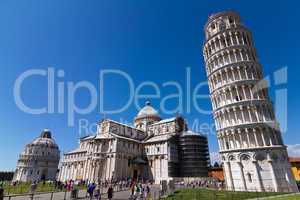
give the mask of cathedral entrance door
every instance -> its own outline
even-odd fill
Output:
[[[47,169],[45,169],[42,171],[41,180],[44,181],[45,181],[47,177]]]

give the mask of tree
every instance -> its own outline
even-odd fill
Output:
[[[219,163],[217,162],[215,162],[213,166],[216,167],[220,167]]]

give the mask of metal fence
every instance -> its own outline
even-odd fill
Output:
[[[42,200],[63,200],[78,199],[82,199],[86,200],[90,199],[90,198],[86,190],[78,190],[78,192],[76,195],[72,195],[72,191],[57,191],[41,193],[36,193],[22,194],[16,195],[12,194],[4,196],[3,200],[37,200],[35,199]],[[113,189],[114,189],[114,195],[118,192],[127,191],[126,196],[122,196],[122,198],[120,199],[139,200],[143,199],[140,195],[132,196],[131,197],[129,190],[131,189],[127,187],[120,187],[119,185],[115,185]],[[161,199],[162,193],[161,195],[161,191],[159,191],[159,187],[154,186],[152,187],[151,188],[151,196],[152,200],[157,200]],[[106,199],[107,197],[107,193],[108,187],[101,187],[100,192],[101,190],[101,199]],[[98,199],[95,197],[93,197],[93,200],[94,200]],[[1,198],[0,196],[0,200],[2,200]]]
[[[22,194],[15,194],[5,195],[3,199],[6,200],[32,200],[36,199],[43,200],[60,200],[79,199],[89,199],[89,194],[88,196],[87,190],[80,190],[74,189],[76,190],[66,191],[68,190],[61,191],[45,192],[37,193],[39,192],[34,193]],[[118,186],[114,186],[114,192],[117,192],[129,190],[129,188],[124,187],[122,188]],[[108,191],[108,187],[101,187],[100,192],[101,190],[101,196],[107,195],[106,194],[107,189]],[[2,200],[1,198],[0,196],[0,200]]]
[[[168,200],[187,200],[185,199],[202,200],[204,199],[209,200],[230,200],[253,199],[259,199],[270,196],[278,195],[284,193],[265,192],[251,191],[247,192],[231,191],[224,190],[223,188],[203,187],[192,185],[184,185],[176,184],[173,189],[161,190],[161,187],[157,186],[158,185],[151,187],[151,199],[154,200],[163,199],[167,197]],[[61,200],[78,199],[82,199],[86,200],[90,199],[88,195],[86,190],[78,190],[78,193],[76,195],[72,195],[72,191],[67,191],[40,193],[34,193],[19,195],[8,195],[4,196],[4,200]],[[143,200],[142,196],[139,195],[135,196],[131,196],[129,190],[131,189],[127,187],[121,187],[117,184],[114,188],[114,195],[118,192],[125,191],[129,191],[124,193],[126,195],[120,196],[122,197],[117,199]],[[108,187],[101,187],[101,199],[105,199],[107,198],[106,194]],[[188,190],[182,190],[186,188]],[[94,196],[93,199],[97,199]]]

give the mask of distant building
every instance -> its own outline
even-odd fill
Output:
[[[20,154],[13,180],[13,181],[30,182],[45,180],[55,180],[59,162],[60,156],[60,152],[58,146],[52,138],[51,133],[48,129],[45,129],[38,138],[37,138],[30,143],[26,145],[24,151]]]
[[[176,177],[207,177],[209,159],[207,138],[200,134],[187,130],[187,126],[184,119],[180,116],[173,117],[168,119],[161,119],[157,111],[147,102],[134,119],[134,127],[108,119],[102,120],[98,125],[97,131],[96,135],[91,136],[80,139],[80,146],[75,150],[64,154],[59,176],[59,180],[63,181],[70,180],[84,180],[90,182],[121,180],[129,178],[139,179],[140,178],[153,180],[157,183],[164,180],[169,181]]]
[[[220,167],[213,167],[209,168],[208,175],[210,177],[215,178],[221,181],[224,181],[225,180],[224,175],[224,171],[222,166]]]
[[[300,157],[289,157],[289,161],[291,164],[291,166],[292,172],[296,181],[300,181]]]

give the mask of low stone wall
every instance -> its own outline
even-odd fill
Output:
[[[207,181],[218,181],[218,179],[211,177],[174,177],[173,180],[175,182],[183,182],[187,183],[192,182]]]

